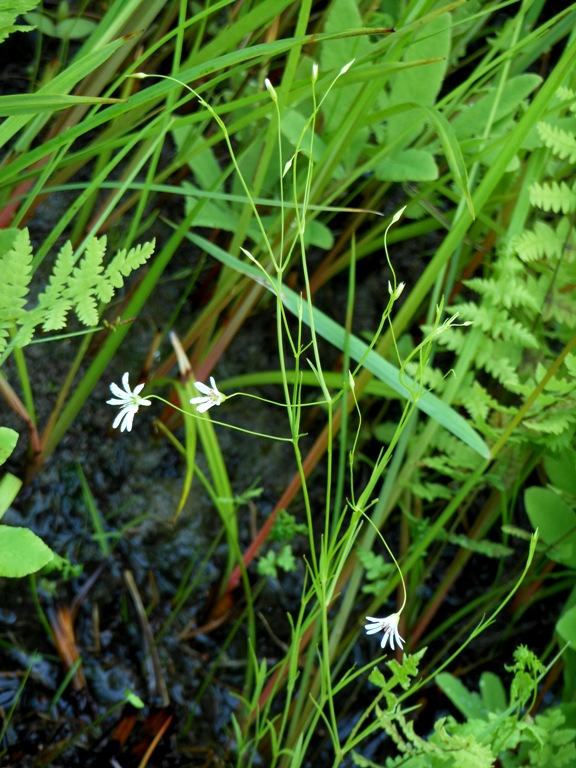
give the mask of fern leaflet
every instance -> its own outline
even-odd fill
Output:
[[[571,163],[576,162],[576,138],[571,134],[557,126],[544,122],[537,123],[537,131],[544,145],[550,149],[560,159],[566,159]]]
[[[576,210],[576,192],[573,186],[571,189],[565,182],[559,183],[554,181],[550,183],[545,182],[541,184],[535,182],[530,185],[529,190],[530,203],[535,206],[545,211],[561,212],[567,214]]]

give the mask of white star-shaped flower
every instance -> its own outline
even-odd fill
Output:
[[[220,405],[225,399],[225,395],[220,392],[217,387],[214,378],[210,376],[210,387],[201,382],[195,382],[194,386],[201,392],[203,396],[191,398],[190,403],[197,406],[196,407],[197,412],[202,413],[206,411],[211,407]]]
[[[381,642],[381,648],[384,649],[389,640],[392,651],[395,647],[394,642],[395,640],[401,650],[405,641],[400,635],[398,629],[398,625],[400,614],[396,613],[384,618],[368,617],[365,619],[371,623],[364,625],[367,635],[375,634],[380,632],[384,632]]]
[[[132,390],[129,385],[129,373],[125,372],[122,378],[123,390],[115,383],[110,383],[110,389],[115,398],[105,401],[111,405],[120,406],[121,410],[117,415],[113,423],[113,428],[120,426],[120,431],[131,431],[134,417],[140,406],[147,406],[151,405],[151,401],[139,396],[140,391],[144,388],[144,384],[139,384]]]

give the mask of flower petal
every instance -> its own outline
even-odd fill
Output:
[[[127,397],[127,393],[120,388],[115,382],[111,383],[109,388],[113,394],[124,402]]]
[[[210,395],[212,391],[211,390],[207,385],[202,382],[196,381],[198,382],[194,382],[194,386],[204,395]]]

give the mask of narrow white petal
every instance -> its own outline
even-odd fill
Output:
[[[126,408],[123,408],[116,416],[112,425],[113,428],[117,428],[119,425],[123,420],[126,412]]]
[[[106,401],[107,404],[119,406],[125,406],[126,404],[126,400],[125,398],[119,399],[111,399]]]
[[[122,399],[122,401],[126,401],[126,392],[121,389],[116,383],[110,383],[109,387],[112,393],[113,394],[117,397]]]
[[[206,395],[210,395],[211,393],[211,389],[205,384],[201,382],[194,382],[194,385],[202,394]]]
[[[121,431],[131,431],[132,428],[135,411],[134,409],[126,411],[123,423],[121,427]]]

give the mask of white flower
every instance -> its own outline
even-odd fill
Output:
[[[277,102],[278,100],[277,94],[271,82],[267,77],[264,82],[265,86],[268,91],[271,98],[274,102]]]
[[[199,413],[203,413],[213,406],[218,406],[224,401],[225,397],[217,388],[214,378],[210,376],[210,387],[201,382],[195,382],[194,385],[204,396],[191,398],[190,403],[196,405],[196,408]]]
[[[394,301],[398,299],[402,293],[405,287],[405,283],[403,281],[397,285],[395,289],[394,289],[391,284],[388,280],[388,290],[390,295]]]
[[[392,651],[395,648],[394,643],[395,640],[401,650],[405,641],[398,632],[399,612],[384,618],[368,617],[365,619],[371,623],[364,625],[367,635],[375,634],[383,631],[384,633],[381,643],[381,648],[384,649],[389,640]]]
[[[140,406],[147,406],[151,405],[151,401],[139,396],[140,391],[144,388],[144,384],[139,384],[131,391],[129,384],[129,373],[125,372],[122,378],[123,390],[115,383],[110,383],[110,390],[116,397],[106,401],[110,405],[120,406],[121,410],[117,415],[113,423],[113,428],[120,426],[121,431],[131,431],[134,417]]]

